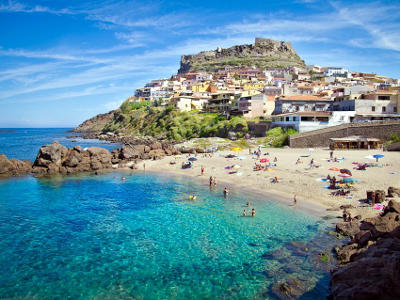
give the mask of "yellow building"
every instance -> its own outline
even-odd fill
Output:
[[[244,83],[242,87],[243,87],[244,90],[260,90],[264,88],[264,84],[262,83],[257,83],[251,82],[253,83]]]
[[[198,83],[200,84],[195,84],[190,87],[190,89],[194,92],[206,92],[210,85],[209,83]]]

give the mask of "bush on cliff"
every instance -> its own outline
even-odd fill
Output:
[[[286,145],[288,145],[288,141],[289,135],[295,134],[299,132],[291,128],[286,128],[276,127],[274,128],[269,130],[266,134],[265,143],[273,147],[282,147]]]
[[[123,132],[124,134],[133,135],[146,136],[144,135],[159,137],[177,141],[187,139],[198,137],[214,137],[212,136],[226,137],[229,131],[239,132],[243,134],[248,132],[247,121],[241,117],[235,116],[228,120],[224,117],[222,117],[215,113],[199,113],[194,111],[188,112],[179,112],[173,106],[163,107],[152,107],[143,105],[139,107],[134,108],[125,102],[115,114],[113,120],[104,127],[103,132]]]

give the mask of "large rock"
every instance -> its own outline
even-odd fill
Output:
[[[32,163],[28,161],[23,161],[15,159],[8,159],[4,154],[0,154],[0,176],[13,176],[17,175],[24,174],[31,172],[32,167]]]
[[[356,262],[342,267],[334,272],[331,277],[331,299],[350,299],[359,300],[378,299],[382,300],[389,299],[400,299],[400,239],[396,238],[380,239],[376,244],[372,245],[358,256]]]
[[[36,174],[52,174],[59,173],[63,174],[90,171],[94,171],[111,168],[112,164],[111,161],[112,157],[110,152],[104,148],[96,147],[92,147],[85,150],[78,146],[68,149],[58,143],[55,143],[41,147],[33,166],[32,172]]]
[[[63,160],[67,157],[68,149],[64,146],[61,145],[57,142],[55,142],[50,145],[46,145],[41,147],[35,161],[33,165],[33,173],[40,173],[44,170],[46,170],[46,173],[59,173],[62,166]]]
[[[360,230],[359,225],[360,227],[360,223],[357,221],[354,221],[350,222],[343,222],[336,224],[336,231],[343,235],[352,237],[356,235]]]
[[[92,170],[107,169],[112,167],[111,159],[112,157],[110,152],[106,149],[98,147],[91,147],[87,149],[87,150],[90,156],[90,162],[91,168]]]

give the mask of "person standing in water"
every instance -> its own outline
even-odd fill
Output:
[[[213,177],[213,182],[214,188],[217,184],[216,177]]]
[[[209,183],[210,189],[212,187],[213,183],[213,178],[211,175],[209,179]]]
[[[246,209],[244,209],[242,213],[242,215],[244,218],[247,214]]]
[[[254,217],[256,213],[254,208],[252,208],[251,212],[251,216]]]
[[[228,196],[229,190],[225,187],[223,191],[223,194],[225,198]]]
[[[297,203],[297,200],[296,195],[295,193],[293,200],[294,205],[298,204]]]

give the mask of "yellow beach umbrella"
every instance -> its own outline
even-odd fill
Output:
[[[242,149],[238,147],[234,147],[236,148],[232,148],[232,151],[242,151]]]

